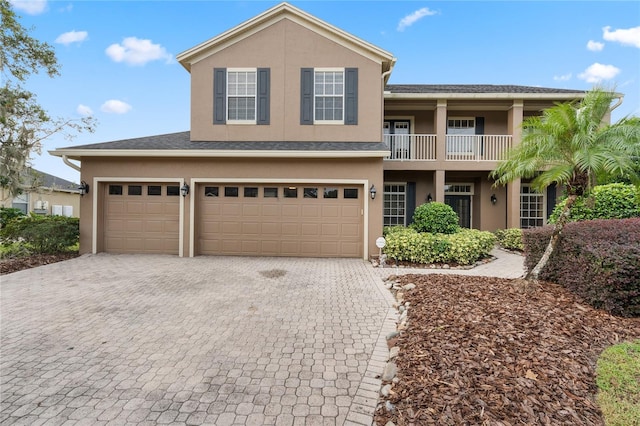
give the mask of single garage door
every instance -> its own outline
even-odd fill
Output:
[[[104,222],[104,251],[114,253],[143,253],[178,254],[179,244],[179,204],[181,200],[179,184],[171,183],[139,183],[105,183],[104,188],[105,211]]]
[[[220,255],[298,256],[307,257],[363,257],[363,187],[343,185],[308,184],[300,185],[238,184],[212,184],[200,184],[197,189],[197,246],[199,254]]]

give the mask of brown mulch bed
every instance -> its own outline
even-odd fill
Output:
[[[33,268],[39,266],[58,262],[74,258],[80,256],[77,252],[74,253],[46,254],[4,259],[0,259],[0,275],[4,275],[26,269]]]
[[[603,349],[620,341],[640,338],[640,318],[618,318],[580,303],[579,299],[558,285],[544,282],[534,289],[523,287],[524,281],[482,277],[447,275],[407,275],[396,279],[400,284],[415,283],[417,288],[404,293],[404,300],[409,303],[407,329],[401,333],[396,344],[401,349],[396,360],[399,382],[393,385],[388,399],[394,406],[391,413],[382,405],[376,412],[376,425],[384,425],[391,420],[397,425],[576,425],[604,425],[601,412],[596,404],[595,363]]]

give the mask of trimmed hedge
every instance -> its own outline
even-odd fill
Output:
[[[385,229],[386,244],[384,251],[388,258],[400,261],[407,261],[420,264],[443,263],[456,263],[462,265],[472,264],[478,260],[488,256],[495,244],[495,236],[489,232],[472,229],[464,229],[454,234],[443,234],[421,233],[411,228],[394,227]]]
[[[545,269],[541,273],[541,279],[558,283],[579,296],[592,306],[603,309],[615,315],[630,317],[640,316],[640,218],[595,220],[568,223],[565,227],[561,238]],[[525,230],[523,234],[525,249],[525,265],[529,270],[533,268],[541,257],[548,244],[552,230],[551,226]]]
[[[0,231],[0,236],[10,242],[21,242],[26,244],[31,252],[41,254],[52,254],[66,251],[69,247],[78,243],[79,239],[79,219],[70,217],[58,216],[41,216],[32,214],[9,221]]]
[[[569,221],[576,221],[598,219],[620,219],[636,217],[640,217],[640,188],[630,184],[616,183],[611,184],[595,186],[589,195],[578,197],[570,212]],[[555,223],[561,213],[566,202],[566,198],[557,204],[549,218],[549,223]]]
[[[512,250],[523,251],[524,249],[522,229],[518,228],[510,228],[508,229],[504,229],[496,230],[494,233],[497,239],[497,244],[501,247],[508,250]]]
[[[11,221],[17,218],[26,216],[22,210],[15,208],[0,207],[0,229],[6,225]]]
[[[453,234],[459,231],[459,219],[453,208],[446,204],[438,202],[431,202],[422,204],[415,209],[413,217],[413,223],[411,226],[419,232],[437,233],[448,234]]]

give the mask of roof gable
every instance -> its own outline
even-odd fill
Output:
[[[272,25],[284,19],[288,19],[320,35],[332,40],[341,45],[370,59],[382,63],[382,72],[391,70],[396,60],[391,53],[327,23],[287,3],[283,2],[257,16],[246,21],[226,31],[177,55],[176,59],[190,72],[191,65]]]

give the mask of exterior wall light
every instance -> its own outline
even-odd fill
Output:
[[[427,198],[426,196],[426,201],[430,203],[431,202],[433,201],[433,197],[432,197],[431,193],[428,193]]]
[[[371,199],[374,200],[376,196],[377,191],[374,185],[372,184],[369,191],[370,193]]]
[[[82,196],[89,193],[89,188],[90,190],[89,183],[88,185],[85,181],[81,181],[81,183],[79,187],[77,188],[80,192],[81,197]]]
[[[185,197],[189,194],[190,190],[190,188],[188,184],[186,183],[185,182],[181,188],[181,193],[183,197]]]
[[[492,194],[490,199],[492,204],[495,205],[497,202],[498,201],[496,195],[494,194]]]

